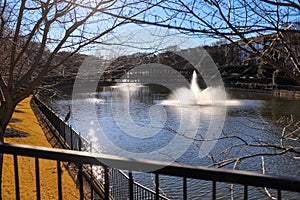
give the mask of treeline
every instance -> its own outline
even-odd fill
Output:
[[[240,87],[249,86],[255,88],[255,85],[264,85],[274,87],[281,85],[288,85],[297,86],[297,83],[286,74],[284,72],[276,70],[271,66],[255,55],[247,52],[240,49],[241,44],[228,44],[225,42],[219,42],[211,46],[204,46],[204,47],[216,64],[223,78],[224,83],[228,87]],[[159,53],[138,53],[131,55],[118,57],[113,60],[103,60],[96,58],[98,63],[91,67],[89,71],[80,78],[86,78],[114,83],[128,71],[135,67],[143,64],[158,63],[171,67],[180,72],[189,80],[194,69],[190,63],[180,56],[170,51]],[[52,71],[47,77],[44,83],[49,84],[56,82],[60,84],[72,84],[75,79],[79,68],[87,56],[80,54],[76,54],[64,62],[64,64]],[[286,59],[289,55],[282,53],[281,49],[284,48],[281,43],[276,43],[269,34],[269,36],[259,37],[256,38],[257,45],[262,46],[259,48],[265,48],[268,56],[283,65],[288,65],[288,59]],[[297,62],[300,57],[300,34],[293,33],[286,35],[291,43],[287,45],[293,48]],[[64,58],[68,52],[62,52],[58,54],[56,59]],[[205,85],[203,80],[199,77],[199,84]],[[99,70],[101,68],[105,68],[105,71]]]

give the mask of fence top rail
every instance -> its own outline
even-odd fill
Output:
[[[233,183],[251,186],[264,187],[272,188],[289,191],[300,192],[300,178],[277,176],[260,174],[252,172],[224,169],[218,169],[205,167],[185,165],[176,163],[170,164],[158,161],[129,159],[117,156],[67,150],[42,147],[36,147],[25,145],[19,145],[4,143],[0,143],[0,153],[9,154],[14,154],[22,156],[26,156],[47,159],[64,161],[78,163],[100,165],[106,166],[105,163],[109,163],[109,167],[125,170],[148,172],[152,169],[159,169],[152,172],[158,174],[189,178],[222,182]]]

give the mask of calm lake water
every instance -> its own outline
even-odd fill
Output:
[[[237,136],[250,143],[256,144],[263,143],[279,144],[280,140],[282,127],[277,123],[278,119],[284,116],[289,117],[293,116],[294,120],[300,120],[300,99],[282,98],[260,94],[236,92],[229,92],[228,97],[240,103],[233,105],[227,106],[171,105],[160,105],[164,100],[168,99],[168,94],[158,92],[147,87],[136,87],[134,90],[114,87],[107,87],[96,93],[78,93],[73,100],[69,97],[64,99],[58,99],[50,103],[52,107],[62,118],[68,113],[69,105],[73,106],[71,118],[68,122],[85,137],[92,141],[94,146],[103,153],[118,155],[128,157],[139,157],[149,159],[164,160],[199,166],[209,166],[226,159],[240,157],[257,153],[274,153],[274,150],[257,147],[248,147],[240,140],[231,136]],[[283,156],[263,156],[266,173],[271,174],[300,177],[300,159],[293,159],[293,155],[288,153]],[[211,182],[192,180],[188,180],[188,199],[211,199]],[[162,177],[160,181],[163,192],[173,199],[181,199],[182,189],[181,181],[176,178]],[[243,160],[235,165],[236,169],[252,171],[262,173],[262,157],[258,156]],[[231,199],[231,184],[217,183],[218,198],[225,199]],[[153,176],[137,172],[134,176],[135,180],[153,189]],[[249,193],[253,195],[255,199],[267,199],[264,190],[250,187]],[[213,140],[204,151],[202,147],[207,143],[209,131],[221,131]],[[241,199],[243,188],[239,186],[234,186],[234,199]],[[289,193],[283,193],[285,199],[300,199],[299,194]],[[300,147],[300,141],[285,141],[286,144]],[[168,146],[172,141],[177,146],[168,148]],[[235,163],[224,166],[228,168],[233,168]],[[184,135],[183,139],[176,140],[178,135]],[[276,191],[270,191],[276,197]],[[99,133],[99,126],[102,132]]]

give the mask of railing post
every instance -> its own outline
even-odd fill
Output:
[[[57,177],[58,181],[57,179],[58,183],[58,199],[60,200],[64,199],[62,197],[62,176],[61,178],[62,174],[61,165],[60,160],[57,160]]]
[[[39,166],[39,159],[37,156],[35,159],[35,165],[36,181],[36,194],[37,200],[40,200],[41,196],[40,195],[40,181]]]
[[[64,145],[66,142],[66,136],[65,138],[66,133],[65,128],[66,130],[66,125],[64,125],[63,128],[63,133]]]
[[[15,188],[16,196],[16,200],[20,200],[20,195],[19,184],[19,180],[18,165],[18,159],[16,154],[13,155],[14,161],[14,165],[15,181]]]
[[[185,177],[183,177],[183,199],[186,200],[187,200],[187,178]]]
[[[64,129],[65,129],[64,126],[65,128],[65,123],[58,119],[59,125],[59,136],[62,137],[63,137]]]
[[[155,199],[158,200],[159,200],[159,176],[156,172],[155,177]]]
[[[244,185],[244,200],[247,200],[248,198],[248,186],[246,185]]]
[[[92,196],[94,195],[93,192],[93,187],[91,183],[90,186],[90,199],[91,199],[95,198]],[[93,166],[94,165],[90,164],[90,172],[92,179],[93,182],[94,178],[93,175],[94,177],[93,172]],[[90,143],[90,153],[92,153],[92,143]]]
[[[130,171],[128,175],[129,175],[129,199],[131,200],[135,199],[134,198],[133,183],[134,184],[132,172]]]
[[[277,200],[281,200],[281,190],[279,188],[277,191]]]
[[[109,171],[108,167],[105,166],[104,169],[104,173],[105,177],[103,178],[105,178],[104,182],[105,180],[104,187],[104,191],[105,189],[104,193],[105,197],[104,198],[105,200],[109,200],[109,195],[110,197],[109,192],[109,186],[110,188],[109,183]]]
[[[73,135],[72,128],[73,127],[69,126],[70,132],[70,149],[73,150]]]
[[[78,142],[78,150],[81,151],[82,147],[82,145],[81,134],[79,133],[78,139],[79,137]]]
[[[80,196],[80,200],[83,200],[84,199],[84,195],[83,182],[83,165],[81,164],[79,164],[78,177],[79,184]]]
[[[213,180],[212,184],[213,194],[212,199],[215,200],[216,200],[216,180]]]
[[[93,194],[93,186],[94,185],[90,184],[90,199],[94,199]],[[93,166],[94,165],[90,164],[90,172],[92,180],[93,182],[94,179],[93,170]]]

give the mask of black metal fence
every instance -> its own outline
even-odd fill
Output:
[[[36,97],[33,97],[33,100],[36,105],[41,113],[40,117],[41,116],[43,121],[46,125],[55,135],[58,139],[62,146],[66,149],[81,151],[85,151],[90,149],[90,145],[89,141],[84,138],[79,134],[69,125],[64,122],[55,112]]]
[[[103,196],[99,192],[103,191],[103,188],[105,184],[105,177],[107,174],[110,184],[109,190],[110,192],[110,197],[117,200],[122,199],[154,199],[156,192],[134,181],[130,172],[128,175],[116,168],[111,168],[108,174],[104,172],[106,169],[104,165],[93,166],[89,165],[83,165],[81,173],[82,173],[91,185],[91,200],[94,192],[98,190],[98,195]],[[93,152],[97,152],[97,150],[92,148],[92,146],[90,142],[79,134],[69,125],[64,122],[55,112],[36,97],[33,97],[33,100],[38,109],[40,113],[39,115],[42,119],[44,124],[49,128],[63,147],[64,148],[70,150]],[[158,199],[163,200],[167,200],[168,198],[160,194]]]
[[[159,185],[161,175],[175,176],[182,181],[182,199],[188,199],[187,191],[188,185],[187,179],[195,179],[211,181],[211,199],[217,199],[217,189],[216,184],[220,182],[239,184],[244,187],[244,193],[243,198],[248,200],[248,186],[273,188],[277,190],[277,200],[284,199],[282,196],[282,190],[291,191],[300,193],[300,178],[293,178],[265,175],[249,172],[233,170],[218,169],[203,167],[199,167],[177,164],[166,165],[166,163],[141,160],[131,160],[115,156],[108,156],[86,152],[82,152],[49,148],[40,147],[38,148],[30,146],[22,145],[0,144],[0,153],[7,154],[12,154],[14,157],[14,168],[16,199],[20,200],[19,187],[20,189],[19,180],[18,157],[21,156],[35,157],[36,196],[39,200],[41,192],[39,175],[39,159],[57,160],[57,170],[58,200],[64,199],[62,195],[61,162],[67,162],[76,163],[79,167],[79,172],[82,172],[82,165],[101,166],[104,168],[104,195],[103,199],[107,200],[112,199],[131,199],[160,199],[160,194]],[[120,182],[114,182],[114,177],[119,175],[111,172],[111,169],[115,169],[119,168],[123,170],[136,171],[149,168],[149,166],[158,170],[152,172],[155,176],[156,189],[154,194],[142,196],[143,191],[140,191],[133,182],[131,173],[129,173],[129,178],[124,179]],[[80,193],[80,199],[84,199],[83,192],[82,180],[79,175]],[[118,187],[121,189],[116,191],[111,190],[111,187]],[[111,166],[107,166],[103,163],[111,163]],[[201,186],[197,189],[201,190]],[[116,198],[112,198],[115,194]],[[255,200],[255,197],[250,198]]]

